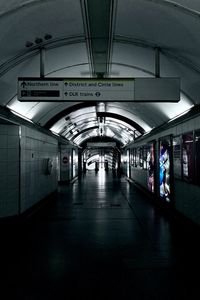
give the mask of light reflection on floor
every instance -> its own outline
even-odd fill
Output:
[[[189,224],[177,223],[172,217],[168,218],[162,210],[154,206],[141,191],[123,177],[113,176],[112,170],[105,171],[103,167],[97,171],[89,171],[81,178],[70,184],[62,185],[59,192],[26,222],[13,226],[13,224],[2,224],[1,231],[0,264],[1,292],[7,299],[34,300],[66,300],[68,295],[73,295],[73,299],[139,299],[157,300],[197,299],[199,292],[199,277],[196,275],[200,268],[198,235]]]
[[[100,167],[98,173],[98,182],[100,186],[105,187],[106,177],[106,173],[104,168],[102,167]]]

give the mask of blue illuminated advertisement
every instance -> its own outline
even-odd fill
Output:
[[[147,182],[148,190],[153,193],[154,192],[155,176],[155,149],[154,143],[150,143],[147,148]]]
[[[159,172],[160,192],[160,197],[164,200],[168,202],[172,201],[171,200],[171,189],[170,182],[171,178],[170,177],[171,157],[171,142],[169,137],[163,138],[165,139],[160,140],[159,149]]]

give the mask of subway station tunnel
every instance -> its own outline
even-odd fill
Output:
[[[200,39],[200,2],[196,0],[46,0],[0,0],[0,227],[1,244],[0,249],[0,291],[2,299],[149,299],[198,299],[200,294],[198,273],[200,265],[199,253],[200,197]]]

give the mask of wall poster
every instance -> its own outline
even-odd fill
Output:
[[[199,130],[195,132],[195,181],[199,186],[200,184],[200,130]]]
[[[146,161],[147,165],[147,182],[148,190],[153,193],[155,189],[155,143],[152,142],[147,145],[147,157]]]
[[[140,148],[136,148],[136,167],[140,167]]]
[[[193,136],[193,132],[189,132],[191,133],[184,134],[182,137],[182,165],[183,175],[183,179],[189,182],[193,182],[194,180],[194,153]]]
[[[174,172],[174,176],[175,178],[180,179],[182,178],[181,173],[181,136],[176,136],[178,137],[173,137],[173,162]]]
[[[143,148],[143,169],[147,169],[147,148],[145,145]]]
[[[159,171],[160,191],[160,197],[164,200],[168,202],[172,201],[171,200],[171,154],[172,149],[171,144],[171,139],[170,137],[166,137],[159,140]]]
[[[133,166],[136,167],[137,166],[136,163],[136,150],[137,149],[133,148]]]

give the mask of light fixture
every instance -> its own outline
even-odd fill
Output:
[[[194,105],[192,105],[189,109],[185,111],[178,115],[177,115],[168,121],[168,123],[169,123],[175,120],[176,119],[177,119],[182,116],[186,114],[190,111],[193,106],[194,108]]]
[[[52,35],[50,34],[46,34],[44,37],[45,40],[48,40],[52,38]]]
[[[52,39],[52,35],[50,34],[45,34],[44,38],[38,37],[35,38],[34,42],[30,41],[30,40],[26,42],[25,46],[28,48],[29,48],[35,45],[39,45],[44,42],[42,41],[44,40],[48,41],[48,40]]]
[[[153,127],[148,131],[143,134],[143,136],[144,136],[150,133],[155,127]]]
[[[33,46],[34,45],[33,42],[27,41],[26,43],[26,47],[29,48]]]
[[[41,44],[43,41],[43,39],[41,38],[36,38],[35,41],[36,44]]]
[[[15,111],[11,109],[9,110],[15,115],[31,123],[32,123],[34,122],[30,119],[29,119],[26,117]]]
[[[54,135],[59,136],[61,136],[59,134],[50,129],[50,130]]]

